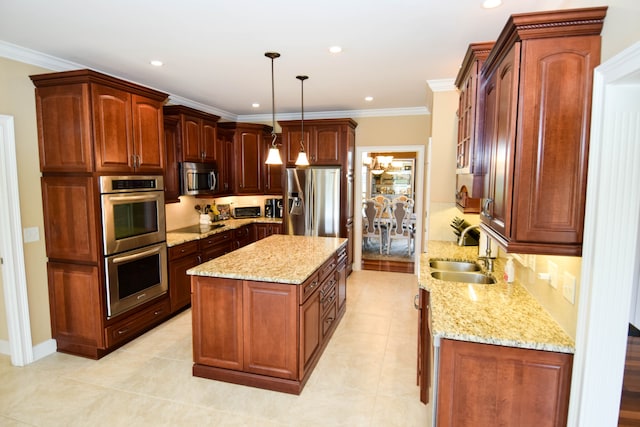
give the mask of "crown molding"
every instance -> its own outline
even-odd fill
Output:
[[[0,56],[10,59],[33,65],[57,72],[89,68],[85,65],[62,59],[0,40]],[[357,110],[343,110],[305,113],[305,118],[312,119],[339,118],[374,117],[410,116],[432,114],[426,106],[415,107]],[[216,115],[226,120],[241,122],[270,122],[273,114],[239,115],[173,94],[169,94],[169,104],[176,104],[183,105]],[[276,114],[277,120],[300,120],[300,113],[290,113]],[[122,78],[98,69],[94,70],[118,78]],[[453,88],[448,90],[454,90],[453,79],[447,80]],[[435,82],[443,82],[446,80],[439,80]],[[133,82],[139,84],[143,83]]]
[[[434,92],[454,91],[457,89],[455,85],[455,79],[439,79],[437,80],[427,80],[427,83],[430,89]]]

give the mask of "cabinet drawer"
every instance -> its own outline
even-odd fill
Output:
[[[341,248],[340,248],[337,255],[337,264],[339,264],[343,261],[346,261],[347,257],[347,247],[345,246]]]
[[[331,280],[326,283],[332,285],[328,286],[322,288],[320,292],[322,293],[320,295],[321,311],[324,314],[334,305],[337,298],[337,290],[335,286],[335,280]]]
[[[336,265],[336,261],[335,256],[333,256],[323,264],[318,271],[319,273],[319,278],[320,282],[322,282],[333,272],[334,272]]]
[[[168,249],[169,260],[173,260],[187,256],[196,254],[199,249],[199,245],[197,240],[185,243],[176,246],[170,247]]]
[[[299,288],[299,304],[301,305],[319,288],[320,284],[319,278],[317,273],[315,273],[307,279]]]
[[[110,347],[135,336],[147,328],[167,317],[170,312],[170,302],[168,297],[162,297],[162,300],[119,322],[105,328],[106,342],[107,347]]]
[[[205,250],[208,247],[213,245],[222,244],[226,242],[230,242],[232,236],[230,230],[223,232],[214,234],[205,238],[200,240],[200,246],[201,250]]]
[[[325,337],[332,329],[335,323],[337,316],[338,311],[337,310],[337,305],[334,297],[333,303],[329,307],[327,311],[324,315],[322,319],[322,336]]]

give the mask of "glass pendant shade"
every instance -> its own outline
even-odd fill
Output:
[[[269,150],[267,158],[264,164],[271,165],[282,165],[282,160],[278,149],[276,143],[277,136],[275,130],[275,101],[274,78],[274,59],[280,57],[280,54],[276,52],[266,52],[265,56],[271,59],[271,78],[272,100],[272,138],[273,136],[272,144]]]
[[[308,166],[309,164],[308,158],[307,157],[306,152],[302,151],[300,151],[298,155],[298,157],[295,163],[296,166]]]

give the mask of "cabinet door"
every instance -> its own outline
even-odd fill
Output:
[[[207,120],[203,120],[202,123],[202,161],[207,162],[217,162],[217,153],[216,149],[217,139],[217,126],[215,122],[211,122]]]
[[[418,322],[418,342],[417,349],[418,353],[417,362],[417,382],[420,392],[420,399],[422,403],[429,404],[429,392],[431,385],[431,346],[432,339],[429,324],[429,306],[430,296],[428,290],[420,289],[418,297],[419,301],[417,307],[419,311]]]
[[[133,140],[135,160],[134,164],[137,172],[143,172],[155,174],[163,174],[165,166],[165,143],[163,135],[163,114],[162,109],[163,103],[148,98],[133,94],[131,96],[133,119]]]
[[[237,131],[236,138],[236,157],[235,180],[237,186],[236,193],[241,194],[258,194],[263,192],[262,181],[262,151],[263,149],[261,136],[259,132],[251,131]]]
[[[300,125],[297,128],[289,127],[282,131],[283,146],[286,152],[286,159],[285,163],[290,166],[294,166],[301,148],[301,136]],[[304,138],[305,150],[307,154],[309,162],[313,164],[315,161],[314,154],[315,156],[315,148],[310,147],[313,145],[310,128],[305,127]]]
[[[181,258],[170,260],[168,265],[169,275],[169,285],[171,308],[171,313],[191,304],[191,285],[190,276],[186,274],[187,270],[201,263],[199,255],[195,254],[191,254]]]
[[[264,165],[264,194],[283,195],[283,187],[282,183],[284,174],[284,169],[283,165]],[[272,138],[266,135],[263,139],[263,144],[264,146],[263,153],[265,160],[271,145]],[[284,158],[284,150],[281,142],[282,138],[280,136],[277,138],[277,142],[279,149],[281,158]]]
[[[232,179],[234,147],[233,140],[233,133],[234,132],[222,129],[217,129],[216,135],[217,139],[216,147],[217,153],[216,153],[218,168],[218,177],[220,194],[231,194],[233,187]]]
[[[244,352],[243,329],[243,293],[241,280],[201,278],[197,276],[192,276],[193,304],[192,312],[193,326],[193,355],[195,363],[211,366],[238,370],[242,370],[244,365],[243,356]]]
[[[299,365],[301,370],[300,374],[300,378],[304,378],[305,374],[317,353],[320,347],[321,340],[320,307],[320,295],[317,287],[315,293],[301,305],[299,310],[300,326],[300,361]]]
[[[165,193],[165,203],[179,202],[180,190],[180,182],[179,165],[180,159],[179,132],[179,120],[174,117],[166,117],[164,120],[164,130],[165,148],[166,164],[164,177]]]
[[[41,172],[93,172],[93,143],[91,129],[91,109],[88,83],[54,87],[41,87],[36,89],[36,103],[40,161]]]
[[[337,281],[336,288],[337,286],[337,296],[338,310],[342,310],[346,301],[346,296],[347,288],[346,284],[347,280],[347,263],[346,258],[339,261],[338,265],[336,269]]]
[[[331,125],[327,126],[319,125],[314,128],[315,151],[312,154],[314,163],[320,165],[338,165],[341,163],[340,148],[340,133],[341,129],[339,126]]]
[[[41,179],[44,216],[45,220],[44,225],[46,252],[50,260],[61,260],[98,263],[101,258],[101,235],[99,214],[100,208],[93,179],[89,177],[65,176],[48,176]]]
[[[298,374],[298,321],[297,286],[284,284],[248,281],[244,281],[244,291],[243,295],[244,303],[243,325],[244,329],[244,371],[253,373],[288,379],[296,379]]]
[[[183,161],[192,162],[202,162],[203,152],[201,145],[202,132],[201,119],[187,116],[183,116],[182,125],[182,153]]]
[[[134,171],[134,152],[132,132],[132,124],[131,93],[93,83],[92,89],[93,121],[94,125],[95,153],[96,170],[100,172],[113,172]]]
[[[485,119],[485,138],[490,148],[490,163],[487,198],[484,202],[483,210],[481,216],[482,221],[487,223],[496,231],[504,236],[508,236],[510,232],[512,207],[513,178],[515,147],[515,135],[516,129],[518,84],[519,74],[518,69],[520,53],[520,46],[517,42],[488,81],[485,87],[485,105],[487,117]]]
[[[442,339],[440,350],[440,364],[438,380],[437,415],[436,426],[481,426],[562,427],[566,426],[571,376],[572,355],[566,354]]]

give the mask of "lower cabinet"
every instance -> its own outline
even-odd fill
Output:
[[[522,427],[565,426],[567,419],[572,363],[572,354],[559,353],[443,339],[440,346],[440,357],[437,400],[437,426],[518,426]]]
[[[233,246],[233,250],[238,249],[252,243],[256,241],[256,232],[254,224],[248,224],[233,230],[234,235]]]
[[[256,235],[256,240],[260,240],[274,234],[282,234],[282,225],[278,223],[255,223]]]
[[[418,300],[416,307],[419,311],[418,320],[417,368],[417,385],[419,386],[421,402],[425,404],[429,403],[429,396],[431,384],[432,338],[429,323],[429,304],[430,296],[429,292],[424,289],[420,289],[419,294],[416,296]]]
[[[171,312],[175,312],[187,306],[191,303],[190,277],[186,273],[187,270],[201,263],[201,259],[198,241],[192,241],[176,246],[168,248],[169,289]]]
[[[333,256],[300,285],[198,276],[192,276],[193,303],[192,307],[193,325],[194,375],[202,377],[295,394],[300,394],[346,308],[338,309],[336,260]]]

